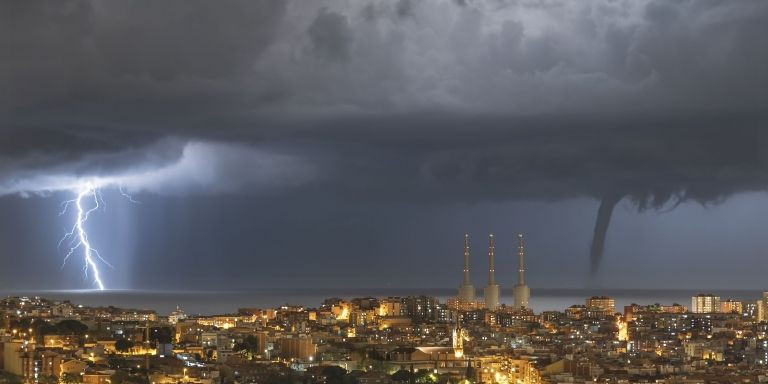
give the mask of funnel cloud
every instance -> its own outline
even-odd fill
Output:
[[[593,237],[590,250],[590,256],[591,266],[590,270],[593,275],[597,273],[601,261],[604,253],[606,237],[615,206],[620,200],[620,196],[610,196],[602,199],[597,213],[595,224]]]

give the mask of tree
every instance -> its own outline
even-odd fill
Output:
[[[55,376],[51,375],[44,375],[39,378],[38,381],[41,384],[58,384],[58,380]]]
[[[342,384],[345,376],[347,372],[345,369],[338,366],[324,366],[321,372],[326,378],[326,384]]]
[[[0,382],[2,382],[6,384],[22,384],[24,379],[20,376],[12,374],[11,373],[0,370]]]
[[[64,373],[61,377],[61,383],[66,384],[74,384],[79,383],[79,378],[75,375],[67,373]]]
[[[38,326],[36,332],[38,334],[45,335],[58,333],[59,330],[57,326],[49,323],[44,322]]]
[[[358,357],[360,366],[364,367],[371,370],[378,371],[383,369],[384,363],[385,358],[380,352],[375,349],[371,349],[363,348],[364,349],[357,350],[351,354],[354,357]]]
[[[32,326],[33,318],[25,317],[21,318],[15,319],[10,320],[10,324],[11,328],[21,329],[25,329],[33,327]]]
[[[122,339],[118,339],[115,343],[115,349],[120,352],[126,353],[130,351],[135,345],[136,344],[132,341],[124,338],[120,338]]]
[[[161,344],[165,344],[172,343],[174,338],[174,330],[169,327],[156,327],[150,329],[150,333],[149,338],[151,343],[155,344],[157,343]]]
[[[293,384],[299,382],[291,373],[287,374],[281,374],[274,372],[269,372],[263,380],[263,384]]]
[[[128,365],[125,359],[114,354],[110,354],[107,359],[108,366],[112,369],[118,369],[122,367],[127,367]]]
[[[437,378],[430,370],[421,369],[420,368],[415,375],[415,382],[418,383],[433,383],[435,382]]]
[[[381,354],[381,352],[375,349],[369,349],[367,353],[367,358],[373,360],[382,361],[386,360],[385,359],[384,355]]]
[[[127,381],[126,380],[128,376],[127,372],[122,371],[118,370],[110,377],[111,383],[112,384],[122,384]]]
[[[88,331],[88,326],[76,320],[61,320],[56,326],[60,334],[66,334],[83,335]]]
[[[141,374],[143,375],[128,375],[125,379],[125,380],[124,384],[148,384],[149,382],[146,376],[147,375]]]
[[[244,338],[242,342],[236,343],[233,347],[233,352],[245,353],[248,359],[252,359],[254,355],[258,355],[261,347],[260,348],[258,340],[254,335],[249,335]]]
[[[392,380],[399,382],[410,382],[413,376],[413,374],[409,371],[404,369],[400,369],[392,375]]]

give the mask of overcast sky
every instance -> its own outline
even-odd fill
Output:
[[[460,282],[463,233],[472,235],[472,267],[475,286],[485,285],[488,233],[496,233],[499,282],[507,287],[513,286],[515,232],[528,236],[529,284],[535,287],[649,287],[690,288],[765,288],[768,203],[768,1],[347,0],[102,2],[80,0],[0,1],[0,289],[93,288],[92,277],[83,277],[83,257],[77,253],[62,266],[66,251],[56,244],[76,218],[71,210],[59,216],[61,202],[71,198],[85,181],[100,185],[107,208],[92,214],[87,227],[92,243],[115,268],[101,265],[107,288],[198,289],[242,289],[262,287],[454,287]],[[138,204],[122,196],[120,189],[131,194]]]

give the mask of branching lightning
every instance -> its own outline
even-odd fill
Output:
[[[91,213],[101,208],[106,209],[106,204],[102,196],[99,188],[94,183],[86,182],[81,185],[77,192],[77,196],[73,199],[62,202],[62,209],[59,215],[64,215],[73,204],[77,211],[75,222],[70,230],[64,234],[58,245],[59,248],[66,242],[69,249],[63,260],[62,269],[72,255],[78,251],[82,251],[84,259],[84,265],[83,269],[86,280],[89,275],[89,270],[93,278],[94,283],[100,291],[106,289],[99,269],[99,262],[113,268],[113,266],[101,256],[97,249],[92,246],[89,240],[85,225]],[[120,187],[120,193],[131,202],[138,203]]]
[[[118,189],[122,196],[126,198],[129,201],[136,204],[140,204],[140,202],[133,199],[133,197],[127,193],[125,191],[122,185],[120,185],[119,184]]]

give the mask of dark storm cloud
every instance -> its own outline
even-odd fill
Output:
[[[717,203],[736,193],[751,191],[765,191],[768,186],[768,134],[765,117],[741,116],[714,117],[705,115],[699,118],[679,118],[669,117],[657,119],[631,118],[586,119],[579,117],[549,121],[537,117],[537,129],[519,128],[530,125],[526,120],[506,120],[502,124],[485,121],[485,133],[463,131],[455,137],[466,140],[461,144],[457,141],[445,143],[446,148],[426,151],[422,149],[410,154],[420,166],[421,172],[408,180],[402,175],[409,175],[407,168],[390,167],[397,170],[388,177],[381,177],[385,169],[369,168],[349,179],[365,180],[368,173],[390,181],[397,180],[398,191],[385,196],[390,199],[396,196],[412,199],[419,197],[422,202],[439,200],[472,202],[518,200],[542,200],[549,201],[584,196],[594,197],[601,201],[596,219],[592,249],[592,271],[596,271],[602,257],[605,240],[614,206],[623,199],[629,199],[640,209],[671,209],[681,202],[691,200],[704,204]],[[440,126],[447,128],[456,123],[443,120]],[[349,196],[359,195],[362,191],[355,190]],[[480,124],[484,119],[475,119],[474,124]]]
[[[342,60],[347,58],[352,36],[346,17],[343,15],[323,8],[307,30],[307,33],[311,39],[314,52],[320,57],[332,60]]]
[[[561,199],[587,195],[604,201],[604,212],[595,229],[595,239],[604,238],[613,204],[626,196],[644,208],[690,199],[705,203],[718,201],[736,192],[766,189],[765,113],[768,96],[768,3],[761,1],[439,1],[254,1],[115,3],[74,1],[1,3],[0,31],[5,59],[0,64],[2,127],[3,180],[56,176],[71,164],[80,165],[79,175],[110,170],[135,167],[132,162],[165,166],[181,160],[185,141],[226,143],[239,142],[257,152],[274,145],[293,154],[285,169],[303,176],[307,168],[290,165],[312,163],[316,178],[296,177],[359,200],[395,199],[404,201],[463,202],[515,199]],[[161,161],[141,161],[141,151],[171,136],[181,144]],[[235,180],[251,168],[243,166],[211,181]],[[602,244],[594,244],[593,259],[599,259]],[[287,154],[267,151],[280,159]],[[252,177],[273,177],[257,172]],[[178,182],[191,188],[202,185]]]
[[[5,59],[0,64],[0,79],[3,83],[0,107],[8,116],[0,131],[0,178],[0,190],[4,193],[37,191],[69,185],[69,179],[144,171],[148,168],[165,168],[184,161],[185,141],[194,136],[195,127],[182,123],[176,116],[188,116],[190,121],[197,121],[207,114],[190,113],[194,103],[227,98],[219,92],[212,92],[218,82],[235,82],[251,70],[255,60],[271,41],[286,7],[282,1],[225,1],[217,4],[201,1],[172,1],[161,4],[107,3],[74,1],[3,2],[0,6],[0,31]],[[242,161],[255,160],[240,147],[225,149],[214,145],[207,148],[222,151],[222,156],[243,155]],[[228,178],[226,174],[218,178],[208,178],[217,190]],[[249,180],[248,170],[234,184],[249,185],[241,180]],[[209,104],[213,108],[230,100],[220,100]],[[217,134],[211,131],[205,138],[216,139]],[[281,163],[282,157],[266,160]],[[254,150],[258,155],[267,156],[264,151]],[[149,115],[155,121],[145,124]]]
[[[230,102],[220,84],[239,82],[244,74],[251,72],[255,61],[272,40],[286,7],[282,1],[225,1],[214,3],[202,1],[174,1],[146,4],[130,2],[112,3],[68,0],[61,1],[3,2],[0,6],[0,29],[3,59],[0,63],[0,108],[7,117],[2,124],[2,153],[20,153],[44,148],[46,152],[81,152],[113,150],[132,145],[146,145],[160,138],[189,130],[179,117],[183,115],[192,122],[210,114],[203,110],[218,108]]]
[[[703,203],[716,202],[733,193],[763,189],[768,175],[768,132],[764,130],[765,118],[760,116],[722,117],[715,116],[647,118],[632,116],[593,118],[581,116],[546,118],[542,117],[520,118],[465,117],[450,115],[429,118],[409,116],[381,117],[378,123],[359,129],[340,128],[333,123],[311,129],[342,138],[326,146],[347,162],[337,165],[344,178],[336,181],[344,185],[347,180],[350,198],[370,199],[377,198],[442,202],[459,201],[474,202],[516,199],[549,201],[584,196],[601,197],[616,194],[631,198],[641,209],[660,208],[667,204],[690,199]],[[395,184],[391,189],[374,190],[363,193],[362,188],[378,182]],[[322,138],[303,131],[296,136],[318,140]],[[366,120],[354,120],[357,124],[364,125]],[[383,127],[393,127],[382,135]]]
[[[143,4],[132,2],[108,3],[77,0],[59,1],[4,2],[0,13],[4,52],[9,53],[1,63],[3,83],[14,87],[5,89],[4,104],[21,95],[29,94],[18,102],[40,102],[60,90],[62,96],[73,96],[72,92],[86,92],[89,88],[103,96],[106,89],[123,81],[145,87],[153,83],[183,85],[183,77],[211,79],[235,77],[251,70],[255,60],[272,40],[284,12],[284,2],[271,0],[255,1],[227,0],[215,3],[193,0]],[[118,96],[125,89],[114,89],[109,93]]]
[[[3,48],[10,59],[2,61],[3,109],[11,114],[9,123],[42,123],[34,112],[52,113],[52,117],[82,124],[82,113],[89,113],[91,123],[149,126],[162,130],[209,124],[225,117],[230,125],[254,125],[262,118],[292,114],[312,118],[371,112],[410,112],[437,110],[508,115],[581,113],[664,112],[697,109],[760,109],[768,91],[756,85],[765,75],[766,52],[759,37],[765,34],[766,7],[761,1],[727,2],[526,2],[480,1],[461,6],[439,0],[416,2],[365,1],[360,3],[255,1],[249,2],[167,2],[144,5],[70,0],[66,2],[11,2],[3,4]],[[318,56],[334,60],[326,63],[316,61]],[[253,127],[256,132],[270,127]]]
[[[179,77],[224,78],[237,76],[250,71],[256,59],[274,38],[275,29],[283,15],[285,4],[281,1],[236,1],[214,2],[194,0],[144,4],[136,2],[108,4],[94,3],[95,47],[104,61],[103,66],[115,75],[147,75],[159,81],[171,81]]]

